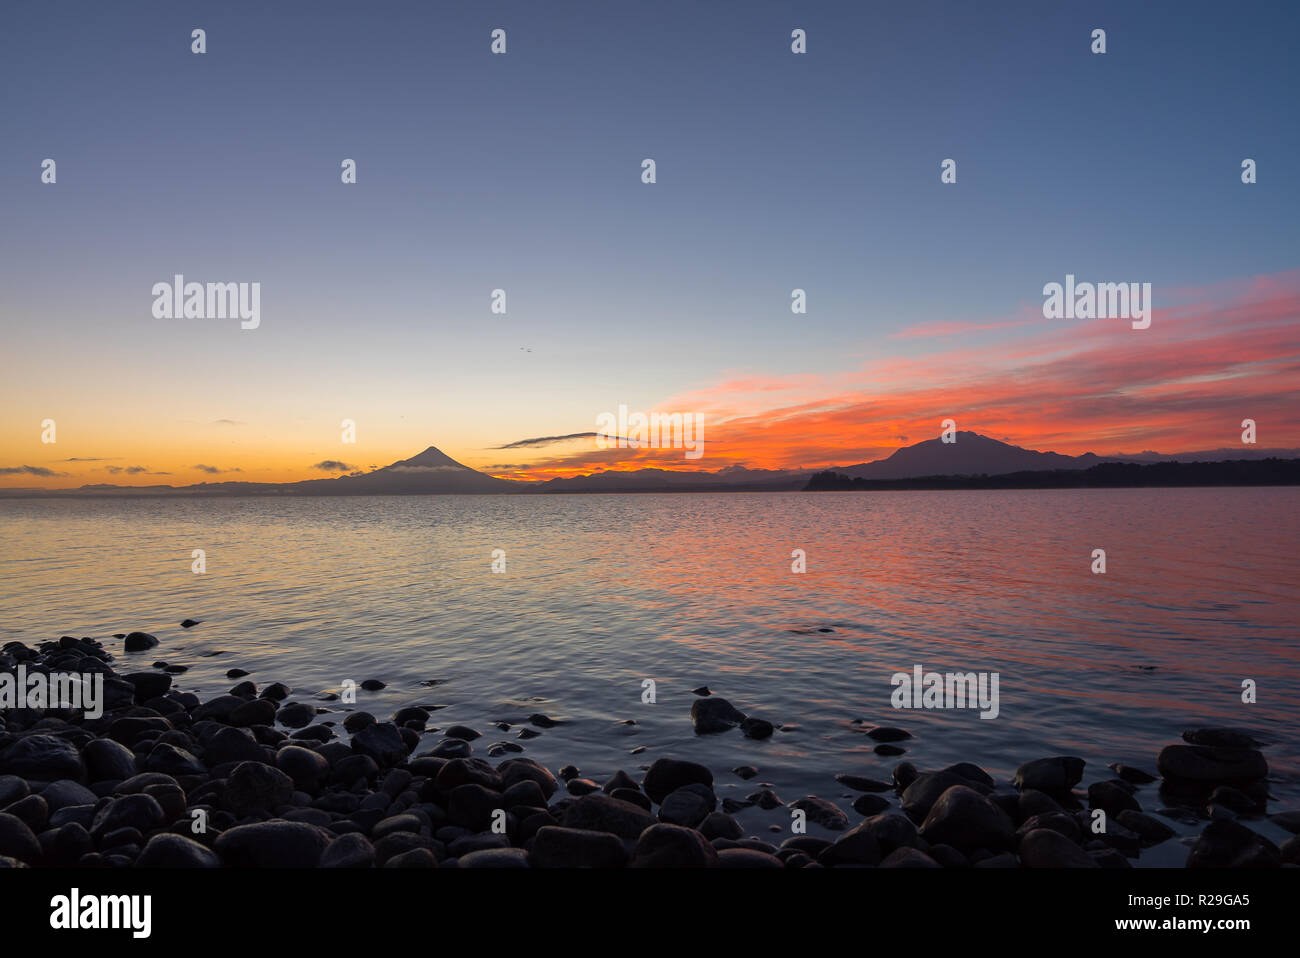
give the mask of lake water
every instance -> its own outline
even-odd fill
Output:
[[[176,684],[207,697],[232,687],[225,670],[242,667],[260,684],[283,680],[299,699],[373,677],[388,683],[381,693],[360,692],[357,706],[384,718],[405,704],[442,704],[431,725],[467,724],[484,732],[475,749],[512,736],[488,725],[542,712],[566,722],[525,743],[525,753],[554,769],[571,762],[598,782],[621,767],[632,773],[662,754],[701,761],[715,770],[721,795],[741,797],[768,781],[786,802],[811,792],[848,806],[834,772],[887,778],[897,758],[879,757],[861,729],[877,723],[910,729],[906,758],[924,770],[970,760],[1004,781],[1023,760],[1077,753],[1089,762],[1083,784],[1110,776],[1105,763],[1119,760],[1154,771],[1156,752],[1195,724],[1245,726],[1267,736],[1275,809],[1300,807],[1296,735],[1300,706],[1300,489],[1203,489],[560,496],[452,496],[372,498],[6,501],[0,504],[0,641],[38,642],[67,634],[100,638],[119,653],[111,634],[139,629],[157,634],[162,646],[134,658],[142,669],[158,658],[191,667]],[[893,710],[890,677],[920,664],[926,671],[999,673],[1000,715],[982,721],[975,710]],[[700,684],[751,714],[794,727],[764,741],[694,734],[688,714]],[[750,809],[740,816],[754,834],[790,821],[788,812]],[[726,770],[746,763],[760,768],[759,778],[744,783]],[[1258,703],[1241,703],[1242,680],[1258,683]],[[1093,549],[1106,550],[1107,574],[1091,573]],[[657,703],[641,702],[645,679],[657,683]],[[206,552],[205,574],[190,571],[194,549]],[[806,573],[790,571],[795,549],[806,552]],[[1147,810],[1161,806],[1152,787],[1138,795]],[[495,549],[505,550],[506,572],[490,571]]]

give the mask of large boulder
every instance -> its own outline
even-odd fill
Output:
[[[965,785],[956,785],[946,790],[933,805],[920,828],[920,836],[932,844],[946,844],[962,850],[984,848],[995,851],[1011,847],[1014,839],[1014,826],[1008,815],[977,791]]]

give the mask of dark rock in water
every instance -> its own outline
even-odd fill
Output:
[[[138,703],[143,703],[163,695],[171,688],[172,680],[171,675],[154,672],[140,672],[128,674],[122,677],[135,687],[135,698]]]
[[[536,832],[529,858],[532,864],[542,868],[617,868],[626,864],[628,856],[622,840],[617,836],[608,832],[552,826],[544,826]]]
[[[226,673],[226,677],[233,679],[244,677],[252,673],[237,667],[229,669]]]
[[[370,725],[375,724],[377,720],[372,714],[362,711],[350,713],[343,721],[343,726],[346,731],[353,734]]]
[[[718,853],[702,835],[695,830],[676,825],[660,823],[648,827],[638,838],[632,855],[631,868],[647,868],[716,867],[718,863]]]
[[[743,780],[749,780],[758,775],[758,769],[750,764],[746,766],[740,766],[732,769],[733,773]]]
[[[525,740],[532,739],[540,736],[542,734],[535,730],[524,727],[519,729],[516,737]]]
[[[1155,818],[1139,811],[1125,810],[1118,813],[1116,819],[1122,825],[1137,834],[1145,847],[1157,844],[1175,836],[1176,832],[1172,828]]]
[[[133,652],[144,651],[159,644],[159,640],[151,634],[135,631],[125,635],[123,642],[125,652]]]
[[[525,869],[532,867],[529,858],[529,854],[524,848],[510,848],[482,849],[461,855],[457,860],[457,867],[463,869],[500,869],[504,868]]]
[[[86,770],[86,779],[91,782],[127,779],[137,774],[135,754],[118,742],[105,738],[90,740],[82,749],[82,757]]]
[[[847,828],[849,822],[846,814],[833,803],[815,796],[807,796],[790,803],[790,808],[804,811],[809,821],[829,830],[838,831]]]
[[[198,842],[181,835],[170,833],[161,833],[152,837],[142,851],[135,864],[142,868],[220,868],[220,859],[216,854]]]
[[[701,686],[691,690],[692,694],[700,696],[710,696],[712,693],[708,686]]]
[[[535,713],[529,716],[529,722],[535,726],[548,729],[552,728],[564,723],[558,720],[555,720],[541,713]]]
[[[260,697],[270,699],[277,701],[283,701],[291,693],[291,689],[285,684],[278,682],[273,682],[265,687],[260,694]]]
[[[666,796],[660,806],[659,815],[660,821],[695,828],[712,812],[712,803],[698,790],[701,786],[695,785],[678,789]]]
[[[744,834],[743,826],[730,814],[716,811],[708,814],[698,827],[701,834],[711,841],[721,838],[723,839],[738,840],[742,838]]]
[[[586,795],[601,790],[599,785],[595,782],[589,779],[581,778],[573,778],[567,781],[566,786],[569,793],[576,796]]]
[[[490,757],[499,757],[505,754],[515,754],[523,752],[524,748],[516,743],[503,741],[491,744],[488,748],[487,753]]]
[[[1248,868],[1279,867],[1281,863],[1281,851],[1273,842],[1235,821],[1215,821],[1208,824],[1193,845],[1186,862],[1187,868]]]
[[[856,797],[851,805],[854,811],[864,816],[869,817],[882,812],[889,807],[889,802],[881,796],[873,794],[863,794]]]
[[[1186,730],[1181,734],[1184,741],[1194,745],[1247,749],[1255,749],[1268,744],[1257,739],[1253,733],[1243,729],[1223,727],[1206,727]]]
[[[896,745],[886,743],[882,743],[875,746],[874,750],[875,754],[887,757],[895,757],[906,753],[906,749]]]
[[[911,847],[900,847],[892,852],[882,860],[879,867],[884,868],[924,868],[935,869],[943,867],[928,855],[918,849]]]
[[[1091,784],[1088,789],[1089,804],[1091,808],[1102,808],[1108,816],[1115,817],[1122,811],[1129,810],[1136,812],[1141,812],[1141,807],[1132,794],[1114,782],[1108,781],[1102,781]]]
[[[564,766],[559,770],[558,775],[560,779],[566,782],[580,776],[580,771],[577,767],[570,764]]]
[[[359,685],[363,690],[370,691],[379,691],[387,687],[385,682],[375,679],[366,679]]]
[[[502,775],[488,763],[480,759],[453,758],[445,762],[436,774],[435,780],[437,788],[445,794],[461,784],[477,784],[496,792],[507,791]],[[545,804],[545,799],[539,786],[530,779],[522,779],[510,785],[511,790],[521,785],[532,785],[541,800],[540,804]]]
[[[771,810],[785,805],[784,801],[770,788],[764,788],[747,796],[747,800],[751,805],[755,805],[765,810]]]
[[[757,718],[748,717],[740,722],[741,731],[745,737],[753,739],[767,739],[774,733],[774,727],[771,722]]]
[[[502,777],[503,785],[507,788],[522,780],[531,780],[538,784],[547,800],[558,790],[558,783],[555,777],[543,766],[531,759],[521,757],[506,760],[498,765],[497,771]]]
[[[229,694],[245,699],[256,697],[258,692],[256,684],[250,680],[242,682],[239,682],[229,690]]]
[[[223,831],[213,842],[213,848],[225,866],[240,868],[315,868],[320,861],[323,853],[331,842],[330,836],[324,829],[305,823],[275,820],[238,826]]]
[[[1294,834],[1300,833],[1300,810],[1291,810],[1277,813],[1270,816],[1270,820],[1275,824],[1284,829]]]
[[[85,780],[85,766],[78,748],[71,741],[51,735],[32,734],[19,739],[0,757],[0,773],[18,776],[29,781],[41,781],[45,782],[67,779],[80,782]]]
[[[481,733],[465,725],[454,725],[445,729],[443,733],[446,737],[460,739],[466,741],[473,741],[481,737]]]
[[[919,776],[919,772],[911,762],[900,762],[892,771],[892,779],[896,791],[901,792],[910,786]]]
[[[634,840],[646,829],[657,823],[657,819],[648,810],[636,805],[602,793],[593,793],[576,800],[564,810],[560,823],[564,828],[604,832],[626,839]]]
[[[10,857],[29,865],[36,863],[40,859],[42,852],[41,844],[28,824],[15,815],[0,812],[0,856]]]
[[[646,772],[642,784],[642,789],[653,802],[659,804],[672,792],[685,785],[693,783],[703,784],[711,789],[713,785],[713,776],[711,771],[706,767],[697,763],[669,758],[660,758],[655,761]]]
[[[221,722],[226,722],[234,710],[244,703],[244,699],[228,694],[218,696],[204,703],[194,710],[192,714],[195,720],[211,719]]]
[[[1039,827],[1026,833],[1020,843],[1019,852],[1022,865],[1031,868],[1095,868],[1100,866],[1079,845],[1058,831]]]
[[[952,772],[946,771],[920,774],[904,789],[900,797],[902,809],[914,822],[921,822],[941,795],[948,789],[957,785],[961,785],[982,791],[976,784]]]
[[[1218,783],[1261,779],[1267,775],[1268,767],[1262,753],[1251,749],[1197,745],[1170,745],[1161,750],[1157,760],[1158,769],[1163,777],[1202,783]]]
[[[619,770],[606,781],[602,787],[603,792],[610,794],[617,789],[628,789],[639,790],[639,787],[635,780],[623,770]]]
[[[834,776],[836,781],[855,791],[864,792],[882,792],[891,790],[893,786],[886,782],[851,774],[841,773]]]
[[[201,623],[202,620],[195,620],[187,618],[180,623],[181,627],[187,629],[191,628],[196,625]]]
[[[294,788],[292,779],[282,771],[260,762],[246,761],[236,766],[230,774],[220,797],[222,808],[241,818],[258,811],[273,811],[278,807],[289,803]]]
[[[1137,785],[1150,784],[1157,781],[1158,777],[1141,769],[1121,763],[1110,763],[1108,767],[1112,769],[1118,777],[1124,781]]]
[[[727,731],[745,720],[746,716],[724,699],[719,697],[700,698],[692,703],[690,717],[697,734],[709,734]]]
[[[397,727],[391,723],[378,723],[367,726],[352,736],[351,745],[354,752],[370,757],[382,768],[400,763],[408,756],[409,750]]]
[[[609,793],[611,797],[623,801],[629,802],[643,808],[648,811],[652,810],[652,803],[650,799],[635,788],[618,788]]]
[[[876,726],[866,730],[866,735],[876,741],[881,742],[895,742],[907,739],[912,737],[910,733],[903,729],[897,727],[887,726]]]
[[[1225,807],[1242,816],[1257,815],[1262,813],[1264,809],[1264,803],[1253,798],[1237,788],[1222,785],[1215,788],[1209,797],[1209,804],[1219,805]]]
[[[349,833],[333,839],[320,857],[319,867],[341,869],[364,869],[373,867],[375,860],[375,849],[371,842],[361,834]]]
[[[269,700],[259,700],[269,706],[274,720],[289,728],[303,728],[309,725],[314,719],[316,715],[316,706],[306,703],[294,702],[286,704],[277,711]],[[264,721],[258,724],[271,724]],[[249,703],[250,707],[256,703]]]
[[[1000,850],[1011,846],[1014,839],[1014,827],[1008,816],[999,808],[974,789],[966,785],[954,785],[943,792],[931,808],[920,829],[920,836],[932,844],[947,844],[962,850],[977,848]]]
[[[1015,774],[1014,783],[1018,789],[1033,789],[1051,794],[1055,794],[1068,791],[1081,780],[1086,763],[1083,759],[1071,756],[1058,756],[1030,761],[1020,766]]]

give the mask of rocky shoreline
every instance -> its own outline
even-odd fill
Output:
[[[761,781],[744,800],[716,795],[715,782],[757,778],[752,765],[718,773],[697,763],[664,757],[598,784],[570,765],[554,772],[526,757],[517,741],[498,741],[484,750],[497,764],[473,755],[479,731],[462,726],[432,730],[429,710],[413,704],[383,721],[362,711],[339,713],[293,699],[287,685],[244,682],[206,702],[171,685],[183,667],[158,661],[149,669],[119,673],[101,642],[67,636],[35,648],[13,641],[0,648],[0,674],[103,676],[104,710],[96,719],[72,708],[0,708],[0,867],[158,868],[580,867],[899,868],[1040,867],[1128,868],[1146,849],[1177,838],[1169,821],[1202,827],[1185,855],[1188,868],[1293,867],[1300,864],[1300,810],[1268,814],[1268,767],[1256,735],[1233,728],[1193,728],[1158,754],[1155,773],[1113,763],[1114,778],[1079,789],[1086,763],[1078,757],[1052,756],[1027,762],[1003,785],[967,761],[929,772],[901,760],[888,782],[846,773],[826,777],[857,793],[849,813],[827,799],[809,795],[787,804]],[[750,738],[771,735],[772,727],[702,689],[691,717],[701,735],[739,728]],[[747,834],[735,814],[750,806],[789,809],[790,822],[765,838]],[[1278,845],[1240,821],[1266,817],[1293,836]],[[147,652],[159,643],[146,632],[119,635],[127,652]],[[904,730],[881,726],[867,732],[885,748],[909,736]],[[421,751],[422,736],[437,731],[444,737]],[[544,729],[555,722],[536,714],[529,725]],[[794,830],[802,820],[826,836]]]

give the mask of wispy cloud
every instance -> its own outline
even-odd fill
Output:
[[[210,465],[202,464],[196,464],[190,468],[209,474],[236,473],[242,472],[241,468],[221,468]]]
[[[347,472],[355,470],[355,467],[344,462],[336,460],[323,460],[313,464],[310,468],[321,471],[332,472]]]
[[[13,467],[0,467],[0,475],[29,475],[41,477],[63,477],[69,474],[54,471],[45,467],[41,467],[28,465]]]
[[[597,437],[597,433],[593,431],[570,434],[522,439],[503,445],[489,448],[501,450],[524,448],[538,448],[558,443]]]

